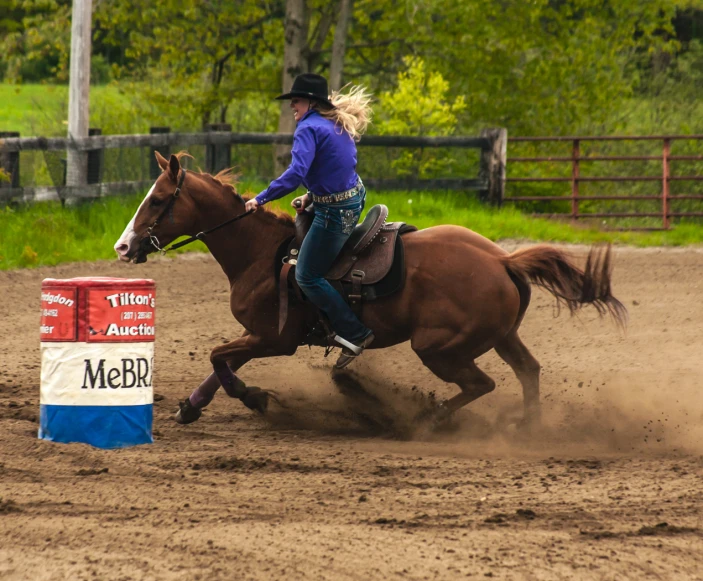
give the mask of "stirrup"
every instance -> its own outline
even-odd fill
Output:
[[[340,345],[343,345],[344,347],[335,365],[335,369],[341,369],[345,367],[363,352],[373,341],[375,337],[372,332],[362,340],[360,345],[356,345],[338,336],[335,337],[335,341],[338,341]]]
[[[334,335],[334,341],[340,345],[349,349],[353,353],[355,357],[359,355],[364,351],[364,347],[355,345],[354,344],[338,335]],[[366,338],[362,342],[363,342]]]

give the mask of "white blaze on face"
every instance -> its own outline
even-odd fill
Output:
[[[137,236],[134,230],[134,225],[136,216],[147,201],[154,190],[156,183],[150,189],[129,223],[116,243],[115,243],[114,248],[117,253],[120,260],[126,261],[130,260],[125,256],[131,247],[133,242]]]

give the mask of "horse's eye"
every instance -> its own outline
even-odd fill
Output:
[[[152,207],[157,207],[163,204],[163,200],[161,200],[157,198],[152,197],[150,200],[149,205]]]

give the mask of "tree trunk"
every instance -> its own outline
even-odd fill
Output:
[[[307,58],[307,71],[312,72],[316,70],[318,62],[320,61],[322,48],[327,37],[330,29],[334,21],[334,17],[338,9],[337,3],[330,2],[328,6],[323,8],[317,25],[316,29],[312,31],[311,36],[305,51]]]
[[[351,18],[353,0],[341,0],[338,19],[333,40],[332,53],[330,65],[330,84],[331,90],[339,90],[342,85],[342,77],[344,60],[346,49],[346,43],[349,25]]]
[[[284,23],[284,56],[282,82],[282,89],[284,93],[290,90],[294,79],[297,75],[307,72],[307,65],[304,53],[307,43],[309,24],[309,16],[305,0],[286,0],[286,11]],[[278,133],[293,133],[295,128],[295,121],[287,101],[282,101],[278,127]],[[281,174],[290,163],[290,146],[280,145],[274,147],[274,165],[277,176]]]

